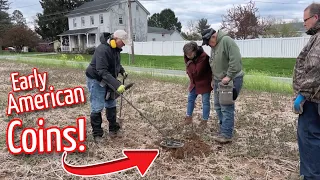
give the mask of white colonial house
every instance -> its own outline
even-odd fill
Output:
[[[185,40],[182,36],[180,32],[176,30],[168,30],[163,28],[153,27],[148,27],[148,30],[147,41],[185,41]]]
[[[59,35],[61,44],[61,51],[68,52],[74,51],[79,52],[83,51],[91,47],[97,47],[100,43],[100,34],[104,32],[109,32],[111,33],[118,29],[122,29],[128,32],[129,19],[128,16],[128,4],[126,0],[95,0],[90,2],[85,3],[67,14],[69,26],[69,30],[66,31]],[[146,8],[137,0],[133,0],[131,4],[132,17],[133,33],[133,40],[137,42],[142,41],[147,41],[147,36],[148,26],[147,19],[150,14]]]

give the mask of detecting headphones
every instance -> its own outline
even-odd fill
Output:
[[[117,42],[113,39],[110,40],[110,45],[112,48],[116,48],[117,47],[116,43]]]
[[[116,48],[117,47],[115,39],[112,38],[114,38],[112,33],[110,37],[110,42],[109,43],[112,48]]]

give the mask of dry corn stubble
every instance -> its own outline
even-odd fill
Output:
[[[37,127],[35,121],[40,115],[45,118],[48,126],[55,125],[62,127],[69,125],[75,125],[75,118],[83,115],[87,117],[87,153],[73,153],[68,156],[67,161],[72,164],[79,165],[104,162],[123,157],[121,149],[153,148],[160,149],[160,155],[155,161],[144,179],[229,179],[295,179],[298,175],[298,159],[296,139],[296,117],[292,112],[288,102],[292,102],[290,97],[274,94],[249,92],[243,90],[236,104],[235,138],[233,143],[221,146],[212,140],[212,136],[218,129],[218,124],[213,106],[207,130],[201,132],[195,128],[196,134],[193,139],[188,139],[183,133],[182,123],[185,113],[187,101],[187,86],[173,83],[166,83],[142,77],[134,78],[129,76],[126,83],[135,82],[135,86],[125,93],[126,97],[156,125],[169,135],[185,142],[185,147],[177,150],[170,150],[159,147],[159,143],[163,137],[138,114],[129,104],[124,101],[122,112],[124,137],[115,139],[105,138],[105,144],[97,145],[93,143],[89,118],[90,111],[89,103],[69,108],[63,108],[19,115],[24,121],[24,127]],[[13,156],[9,154],[4,143],[5,131],[9,118],[2,116],[0,123],[1,136],[0,153],[0,179],[82,179],[66,173],[61,166],[61,154],[39,155],[25,155]],[[83,70],[63,68],[54,68],[40,67],[39,71],[49,71],[49,84],[54,85],[56,90],[80,85],[86,90],[86,79]],[[5,106],[1,106],[1,115],[5,113],[8,93],[11,89],[11,83],[9,79],[10,72],[17,71],[23,74],[29,74],[33,66],[24,64],[0,61],[0,91],[0,103]],[[126,179],[130,180],[141,179],[136,169],[105,176],[84,179]],[[202,111],[201,106],[201,96],[196,101],[196,108],[194,112],[194,123],[197,128]],[[103,127],[107,132],[108,124],[103,110]],[[20,135],[18,130],[16,136]]]

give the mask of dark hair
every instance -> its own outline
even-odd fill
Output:
[[[309,9],[310,11],[310,16],[313,16],[317,14],[320,18],[320,3],[313,3],[311,4],[306,8],[305,7],[305,11]]]
[[[192,41],[184,45],[183,50],[184,54],[188,53],[189,52],[193,52],[197,51],[198,47],[198,44],[196,42]]]

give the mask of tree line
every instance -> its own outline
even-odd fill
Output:
[[[43,10],[42,13],[38,13],[33,23],[35,27],[34,31],[28,27],[28,23],[21,12],[19,10],[15,10],[12,14],[9,14],[10,4],[7,0],[0,0],[0,46],[14,46],[21,49],[24,46],[34,47],[41,39],[50,42],[59,39],[58,35],[68,30],[68,20],[65,15],[72,10],[78,7],[84,3],[93,0],[39,0]],[[261,18],[259,15],[259,11],[254,2],[250,1],[244,6],[239,5],[227,10],[226,14],[222,16],[222,24],[220,28],[226,31],[233,39],[251,39],[261,37],[290,37],[299,36],[298,31],[299,30],[294,24],[301,23],[296,20],[289,23],[271,16],[266,18]],[[186,30],[182,32],[182,24],[171,9],[167,8],[158,13],[154,13],[151,17],[148,18],[148,26],[163,28],[169,30],[176,30],[187,40],[201,40],[201,32],[211,26],[207,18],[203,18],[196,20],[189,20],[186,26]]]
[[[260,37],[272,37],[276,38],[283,37],[294,37],[299,36],[299,24],[302,28],[302,23],[297,20],[294,20],[290,22],[285,22],[284,20],[270,16],[266,18],[261,18],[259,15],[259,11],[254,2],[250,1],[244,6],[239,5],[227,10],[226,14],[222,16],[222,24],[220,28],[227,32],[229,36],[235,39],[252,39]],[[159,27],[170,30],[174,29],[180,32],[183,37],[187,40],[201,40],[201,32],[211,26],[206,18],[202,18],[198,20],[190,20],[187,22],[186,29],[183,33],[181,30],[181,24],[178,20],[173,11],[169,9],[163,9],[160,13],[156,13],[151,16],[148,20],[148,25],[150,26]]]

